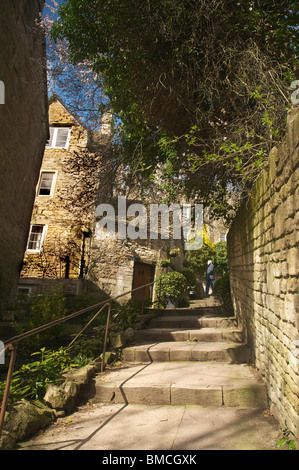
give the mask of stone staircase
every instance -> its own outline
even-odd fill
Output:
[[[202,301],[194,301],[188,309],[156,310],[157,317],[151,321],[147,329],[136,331],[134,344],[122,350],[122,366],[100,375],[95,379],[95,392],[94,401],[109,403],[121,403],[139,405],[193,405],[219,407],[236,407],[262,409],[267,409],[267,398],[266,387],[255,369],[248,364],[250,351],[243,339],[243,334],[234,317],[228,317],[223,314],[221,307],[210,298]]]
[[[79,450],[122,451],[143,450],[152,455],[152,451],[176,452],[191,451],[194,456],[197,450],[274,450],[281,437],[279,426],[268,409],[266,388],[256,370],[248,364],[249,352],[235,318],[225,316],[219,307],[210,299],[192,304],[191,309],[181,309],[157,311],[157,317],[153,319],[146,329],[136,332],[135,343],[123,349],[123,360],[118,366],[114,365],[96,376],[86,384],[86,405],[73,414],[70,420],[58,422],[21,448],[32,450],[55,450],[62,449]]]

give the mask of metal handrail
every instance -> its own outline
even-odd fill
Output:
[[[105,367],[105,356],[110,320],[111,306],[113,302],[122,297],[149,286],[153,286],[157,281],[158,280],[130,290],[111,299],[109,299],[85,308],[59,319],[53,321],[36,328],[13,337],[5,341],[4,344],[3,355],[6,350],[10,350],[11,354],[4,392],[0,414],[0,438],[2,433],[4,422],[4,420],[11,383],[18,345],[19,342],[29,337],[46,330],[54,326],[65,322],[97,308],[101,307],[100,309],[80,333],[81,334],[86,327],[99,315],[106,306],[108,306],[108,312],[106,325],[104,342],[101,366],[101,372],[103,372]],[[144,308],[144,299],[142,305],[142,313]],[[80,335],[77,335],[76,339]],[[69,346],[73,343],[73,340]]]

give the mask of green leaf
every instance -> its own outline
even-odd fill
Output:
[[[287,443],[287,439],[285,438],[284,438],[276,444],[276,447],[281,447]]]

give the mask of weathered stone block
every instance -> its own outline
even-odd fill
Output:
[[[72,410],[75,404],[79,389],[79,385],[72,382],[65,382],[63,385],[59,386],[52,384],[49,385],[43,400],[49,406],[54,409],[61,410],[65,410],[68,414]]]

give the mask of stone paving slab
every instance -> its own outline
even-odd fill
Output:
[[[153,328],[193,328],[223,328],[236,327],[238,326],[237,321],[234,317],[218,317],[214,315],[206,315],[198,317],[190,315],[180,316],[176,316],[171,315],[167,316],[164,316],[153,319],[149,325]]]
[[[241,328],[236,328],[232,327],[223,329],[213,328],[188,329],[184,328],[150,328],[142,330],[138,330],[134,331],[134,336],[136,341],[149,340],[151,339],[157,341],[205,341],[209,342],[222,341],[232,341],[241,342],[243,337]]]
[[[191,406],[173,406],[113,405],[99,404],[84,406],[68,417],[60,418],[40,435],[18,445],[18,450],[76,450],[119,451],[124,450],[128,451],[141,450],[145,451],[162,450],[231,450],[276,450],[275,445],[279,442],[281,431],[272,415],[257,409],[205,407]],[[102,464],[100,454],[98,464]]]
[[[96,380],[94,401],[136,404],[158,405],[186,405],[244,407],[267,407],[267,398],[265,385],[253,368],[244,365],[211,363],[161,363],[157,363],[133,365],[98,376]]]
[[[233,363],[244,363],[248,361],[249,355],[249,350],[247,346],[241,343],[229,342],[204,342],[171,341],[167,342],[150,343],[138,345],[134,345],[123,349],[122,354],[123,361],[134,362],[140,362],[155,361],[159,362],[178,361],[213,361]]]

